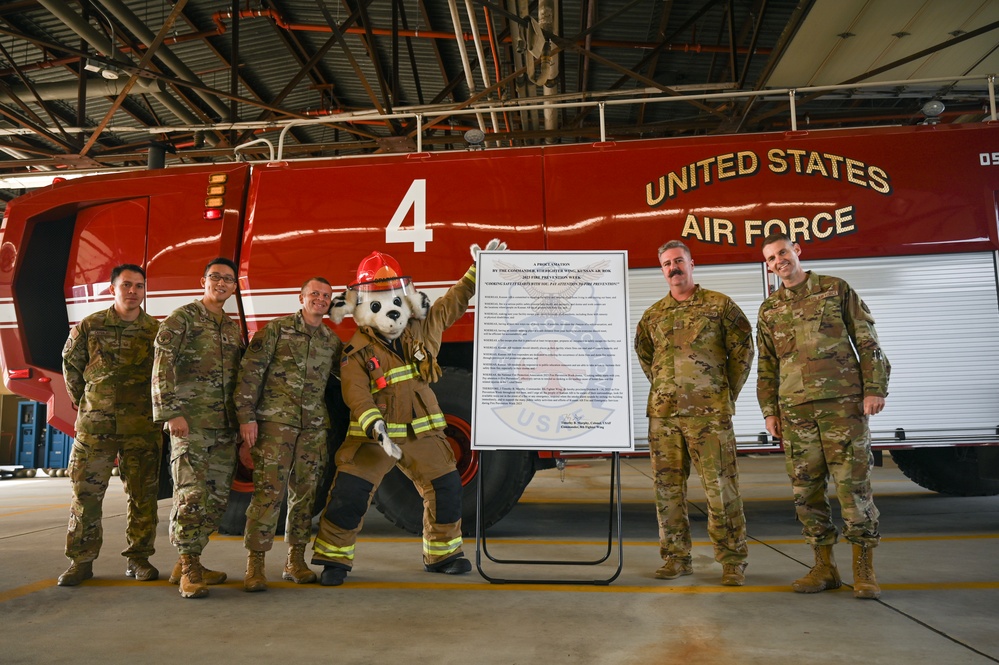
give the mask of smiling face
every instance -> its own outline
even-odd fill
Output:
[[[208,269],[207,275],[201,279],[201,283],[204,289],[203,303],[209,308],[220,311],[226,300],[236,292],[236,276],[234,272],[229,266],[222,264],[212,264]]]
[[[304,316],[313,326],[324,317],[329,310],[333,291],[330,285],[316,280],[310,280],[303,288],[299,297]]]
[[[115,282],[109,288],[114,297],[114,307],[118,314],[125,320],[133,320],[137,317],[145,296],[145,279],[141,273],[129,270],[123,270],[118,276]]]
[[[763,256],[769,270],[779,276],[783,284],[788,287],[794,286],[805,280],[807,276],[800,263],[799,257],[801,250],[799,245],[784,239],[779,239],[768,244],[763,247]]]

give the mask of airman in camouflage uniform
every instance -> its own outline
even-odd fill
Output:
[[[243,589],[250,592],[267,590],[263,557],[272,547],[283,496],[287,486],[288,504],[285,536],[290,551],[281,577],[299,583],[312,583],[318,578],[304,562],[304,550],[311,536],[312,508],[318,480],[326,464],[329,417],[324,396],[329,377],[338,376],[343,343],[322,321],[331,304],[332,288],[325,278],[314,277],[304,283],[299,298],[303,308],[295,314],[274,319],[255,335],[243,359],[235,398],[242,440],[250,447],[254,466],[254,490],[248,510],[243,542],[249,553]]]
[[[173,505],[170,518],[170,536],[180,555],[179,570],[175,567],[171,580],[177,579],[183,597],[202,597],[208,594],[207,584],[223,582],[225,573],[207,570],[201,565],[200,556],[225,509],[235,468],[238,430],[233,398],[242,347],[240,328],[223,310],[224,302],[236,291],[236,267],[229,259],[219,258],[208,264],[201,282],[206,294],[200,299],[177,309],[161,324],[156,338],[152,386],[154,420],[165,423],[171,437],[171,468],[174,484]]]
[[[157,519],[157,499],[162,436],[152,419],[152,406],[149,396],[153,357],[153,341],[159,323],[141,309],[145,294],[145,272],[135,264],[123,264],[112,269],[110,291],[114,297],[114,305],[107,310],[88,316],[72,329],[63,351],[63,372],[70,397],[77,408],[76,437],[69,465],[73,494],[65,554],[73,563],[58,580],[60,586],[73,586],[92,576],[92,561],[98,557],[103,540],[102,504],[116,458],[127,498],[126,517],[126,575],[141,581],[157,580],[159,571],[148,562],[153,553]]]
[[[876,598],[881,594],[874,574],[872,549],[879,543],[878,511],[874,504],[870,479],[872,456],[868,418],[883,410],[891,366],[881,350],[869,309],[845,280],[804,271],[799,263],[800,246],[780,232],[764,239],[763,252],[768,267],[781,278],[783,286],[762,303],[759,314],[758,333],[759,358],[757,394],[769,433],[782,439],[798,518],[815,555],[815,565],[806,576],[791,583],[796,592],[815,593],[842,585],[832,552],[837,536],[826,494],[828,476],[833,478],[845,525],[844,537],[853,544],[854,595],[859,598]]]
[[[656,578],[671,579],[692,573],[690,532],[686,496],[691,461],[696,468],[704,488],[708,510],[708,533],[714,544],[715,558],[723,567],[722,584],[730,586],[742,586],[748,551],[743,503],[739,491],[735,441],[732,423],[735,401],[749,374],[753,353],[751,325],[739,307],[724,294],[700,288],[693,280],[693,262],[688,247],[675,239],[658,249],[662,271],[670,286],[670,294],[645,311],[636,331],[635,349],[642,367],[651,384],[647,410],[649,421],[649,440],[664,565],[656,573]]]

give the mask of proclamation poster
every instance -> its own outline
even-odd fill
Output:
[[[472,417],[472,448],[615,452],[633,450],[628,300],[626,251],[586,251],[572,252],[510,251],[479,253],[476,282],[474,394]]]

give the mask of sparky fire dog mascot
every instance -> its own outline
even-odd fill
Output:
[[[452,451],[444,436],[445,419],[430,385],[442,374],[436,359],[444,331],[463,315],[475,290],[475,265],[433,305],[426,295],[412,289],[410,277],[403,275],[398,263],[389,255],[373,252],[359,264],[356,282],[333,301],[330,316],[337,324],[352,313],[358,329],[342,354],[341,379],[344,400],[352,415],[347,436],[337,454],[334,482],[314,546],[313,564],[324,566],[320,584],[331,586],[342,584],[353,565],[356,539],[372,497],[383,477],[397,464],[414,483],[424,501],[423,560],[427,572],[458,574],[470,572],[472,566],[462,553],[461,522],[461,483]],[[505,244],[492,239],[486,250],[505,250]],[[473,260],[480,248],[472,245]]]

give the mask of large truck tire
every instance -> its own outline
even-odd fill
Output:
[[[988,478],[981,468],[980,447],[934,447],[926,448],[891,450],[891,456],[904,475],[917,484],[932,491],[955,496],[990,496],[999,494],[999,480],[994,472]]]
[[[481,468],[485,468],[483,524],[487,527],[495,524],[512,509],[533,477],[535,469],[533,453],[526,451],[472,451],[470,447],[471,425],[472,374],[468,370],[447,366],[440,381],[433,387],[447,421],[446,436],[454,451],[463,486],[462,501],[462,533],[467,536],[474,535],[476,520],[476,494]],[[421,497],[410,479],[397,466],[385,476],[374,497],[374,505],[390,522],[410,533],[421,534],[423,530],[423,505]]]
[[[327,433],[327,463],[320,476],[313,500],[312,516],[320,514],[325,507],[335,471],[335,455],[345,437],[349,422],[349,413],[343,401],[339,381],[331,380],[327,386],[326,395],[327,406],[330,416],[331,426]],[[236,471],[226,510],[220,521],[218,533],[228,535],[242,535],[245,530],[246,511],[249,506],[252,495],[252,463],[241,456]],[[283,536],[286,526],[287,504],[285,500],[282,506],[275,534]]]

